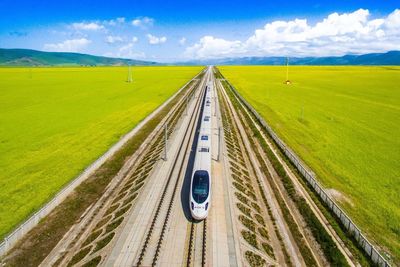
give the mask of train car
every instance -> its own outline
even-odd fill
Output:
[[[190,194],[190,208],[192,217],[197,220],[202,220],[206,218],[210,209],[211,193],[211,183],[212,179],[211,172],[211,120],[211,81],[207,85],[206,90],[203,110],[200,129],[197,144],[197,150],[195,156],[194,166],[191,179]]]

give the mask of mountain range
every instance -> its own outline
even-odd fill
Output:
[[[289,65],[400,65],[400,51],[390,51],[385,53],[375,53],[359,55],[349,55],[334,57],[289,57]],[[228,58],[209,60],[195,61],[191,63],[195,64],[229,65],[286,65],[287,57],[241,57],[239,58]]]
[[[79,66],[107,66],[130,65],[153,65],[158,64],[155,62],[143,61],[130,59],[96,56],[85,54],[65,52],[48,52],[26,49],[0,49],[0,65],[7,66]]]
[[[130,65],[162,65],[161,63],[121,58],[115,58],[76,53],[64,52],[48,52],[26,49],[0,49],[0,66],[107,66]],[[384,53],[375,53],[359,55],[349,55],[334,57],[290,57],[289,60],[290,65],[400,65],[400,51],[391,51]],[[286,64],[287,57],[241,57],[237,58],[225,58],[219,59],[197,60],[172,63],[168,65],[282,65]]]

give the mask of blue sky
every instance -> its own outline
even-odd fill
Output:
[[[400,2],[392,0],[384,1],[331,1],[327,2],[315,1],[269,1],[265,0],[229,1],[134,1],[89,1],[85,0],[55,1],[21,1],[1,0],[0,5],[0,48],[29,48],[50,51],[72,51],[99,55],[116,56],[168,62],[170,61],[242,56],[309,56],[339,55],[349,53],[381,52],[395,49],[400,50]]]

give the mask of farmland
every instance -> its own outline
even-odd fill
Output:
[[[282,82],[286,80],[286,67],[233,66],[231,67],[220,67],[221,72],[271,125],[278,134],[316,173],[318,178],[353,219],[366,232],[368,237],[389,250],[396,258],[400,258],[400,176],[400,67],[310,67],[298,66],[290,68],[290,79],[293,83],[287,86]]]
[[[133,67],[133,83],[127,83],[127,67],[99,67],[97,68],[0,68],[0,204],[0,237],[4,237],[15,226],[45,203],[61,188],[75,177],[120,138],[200,71],[202,67]]]

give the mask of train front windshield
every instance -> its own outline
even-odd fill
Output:
[[[200,204],[204,202],[205,202],[208,197],[209,191],[209,176],[207,171],[201,170],[197,170],[199,171],[196,171],[193,178],[192,191],[192,196],[195,201]]]

